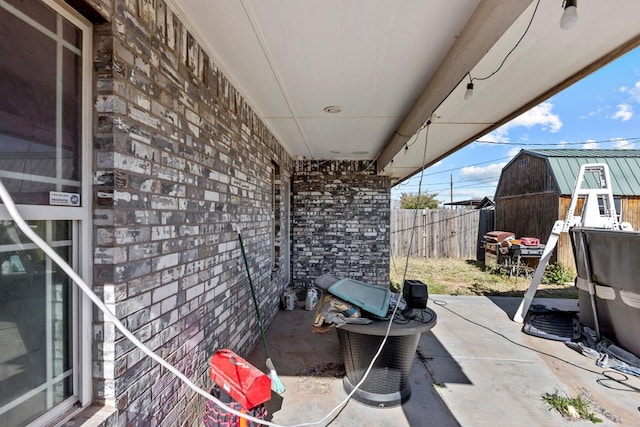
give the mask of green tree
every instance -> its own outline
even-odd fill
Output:
[[[403,209],[437,209],[439,206],[439,201],[435,199],[438,195],[438,193],[430,193],[422,194],[418,195],[417,193],[401,193],[400,206]]]

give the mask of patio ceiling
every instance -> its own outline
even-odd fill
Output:
[[[237,0],[171,0],[170,5],[188,24],[190,30],[291,155],[298,159],[331,159],[374,160],[378,172],[390,176],[395,184],[492,130],[617,57],[640,44],[640,1],[619,0],[612,4],[595,1],[578,2],[578,23],[570,30],[560,29],[563,0],[466,0]],[[467,101],[463,97],[470,76],[474,78],[474,96]],[[333,114],[323,111],[326,106],[341,106],[341,112]],[[416,133],[430,117],[427,139],[426,130]]]

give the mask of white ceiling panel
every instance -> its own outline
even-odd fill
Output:
[[[290,98],[294,116],[309,118],[323,115],[322,108],[328,105],[340,105],[345,107],[344,116],[396,117],[403,116],[411,105],[413,95],[423,87],[455,40],[456,33],[461,30],[478,0],[460,2],[460,9],[468,11],[466,16],[445,3],[416,0],[395,1],[381,0],[342,1],[335,0],[319,2],[285,2],[275,9],[270,2],[254,1],[249,4],[257,17],[270,17],[259,21],[259,25],[274,65]],[[313,19],[300,19],[311,15]]]
[[[578,1],[578,24],[569,31],[559,28],[563,0],[307,0],[168,0],[210,55],[294,158],[376,160],[377,171],[393,175],[395,181],[404,179],[528,109],[580,78],[640,44],[640,0],[619,0],[611,4],[595,1]],[[404,156],[404,146],[430,117],[434,125],[424,164],[421,156]],[[465,102],[463,95],[470,76],[474,78],[474,98]],[[322,109],[330,105],[342,106],[340,114],[327,114]],[[535,11],[530,28],[526,29]]]
[[[339,118],[323,117],[325,118],[301,119],[299,121],[305,135],[313,142],[313,152],[314,158],[325,159],[331,158],[338,159],[362,159],[373,160],[382,147],[385,140],[379,137],[396,121],[392,119],[370,118]]]
[[[265,120],[265,124],[272,129],[277,129],[278,134],[276,136],[281,141],[286,141],[286,146],[289,151],[293,153],[309,153],[311,148],[301,132],[299,123],[294,118],[270,118]]]
[[[288,106],[255,33],[241,1],[201,0],[180,0],[170,4],[186,22],[190,30],[208,52],[214,62],[247,100],[253,105],[257,113],[264,116],[261,106],[269,105],[269,110],[280,116],[287,116],[289,112]]]

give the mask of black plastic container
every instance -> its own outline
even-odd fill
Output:
[[[403,288],[403,295],[408,307],[413,308],[423,309],[427,307],[428,293],[428,289],[427,285],[422,282],[418,280],[405,280]]]

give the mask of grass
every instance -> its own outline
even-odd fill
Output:
[[[588,420],[594,423],[601,423],[604,421],[591,412],[591,404],[580,396],[574,397],[570,397],[566,395],[560,395],[557,389],[553,394],[545,393],[541,398],[552,407],[551,408],[556,410],[565,418],[573,420],[581,419]]]
[[[406,264],[407,266],[406,279],[418,280],[428,285],[429,294],[504,296],[523,296],[530,283],[529,279],[521,276],[517,278],[509,276],[506,272],[496,269],[485,269],[482,263],[462,259],[446,258],[427,259],[423,258],[407,258],[393,257],[390,262],[390,279],[392,284],[401,284]],[[540,283],[536,293],[536,297],[577,298],[577,292],[573,284],[550,284]]]

